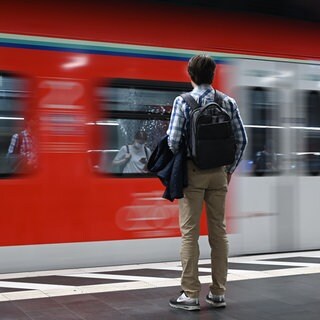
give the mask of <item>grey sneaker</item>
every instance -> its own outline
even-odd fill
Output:
[[[192,298],[188,297],[184,291],[181,291],[181,295],[178,298],[174,299],[170,299],[169,304],[171,307],[181,309],[187,310],[189,311],[200,310],[199,298]]]
[[[206,297],[206,302],[210,304],[214,307],[217,308],[221,308],[226,307],[225,296],[223,295],[213,295],[210,291],[209,293]]]

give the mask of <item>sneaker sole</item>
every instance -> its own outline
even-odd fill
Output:
[[[193,306],[181,305],[183,304],[179,305],[171,304],[169,301],[169,305],[174,308],[179,309],[181,309],[189,311],[195,311],[200,310],[200,306]]]
[[[206,298],[206,302],[216,308],[225,308],[226,306],[226,302],[216,303],[211,300],[207,299]]]

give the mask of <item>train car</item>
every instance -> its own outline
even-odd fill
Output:
[[[109,1],[105,2],[57,1],[53,4],[37,1],[30,4],[13,1],[2,4],[2,17],[0,21],[0,185],[1,205],[0,228],[0,272],[5,272],[160,261],[178,259],[180,240],[177,203],[162,199],[164,188],[158,178],[148,173],[122,173],[112,162],[121,147],[132,143],[136,131],[143,130],[147,135],[147,146],[151,151],[166,132],[174,97],[191,89],[186,70],[187,61],[194,54],[205,53],[214,57],[217,63],[214,86],[236,98],[249,136],[249,144],[244,158],[232,180],[229,190],[227,208],[227,221],[231,255],[319,248],[320,238],[318,230],[320,204],[317,189],[320,184],[320,63],[319,24],[251,14],[226,12],[207,8],[151,1]],[[29,132],[33,161],[26,161],[13,151],[12,142],[18,142],[23,132]],[[205,215],[202,222],[200,242],[203,257],[208,256]]]

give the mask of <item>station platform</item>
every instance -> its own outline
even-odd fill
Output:
[[[61,270],[8,274],[0,274],[0,320],[106,320],[110,319],[117,320],[158,320],[184,319],[249,320],[286,320],[320,320],[320,251],[307,251],[276,254],[234,257],[229,258],[228,286],[226,296],[227,308],[215,309],[206,303],[205,299],[211,279],[209,260],[200,260],[199,267],[202,289],[200,299],[201,311],[188,311],[173,309],[168,305],[169,298],[179,296],[181,267],[180,262],[170,262]]]

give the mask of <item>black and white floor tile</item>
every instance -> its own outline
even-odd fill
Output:
[[[181,266],[180,262],[156,263],[75,269],[7,274],[0,274],[0,320],[61,319],[65,320],[72,319],[149,319],[156,320],[165,308],[167,313],[160,318],[180,319],[180,311],[167,311],[167,302],[170,297],[179,293],[180,285]],[[254,319],[258,320],[271,319],[289,319],[320,319],[320,289],[318,289],[320,281],[320,251],[302,252],[236,257],[229,258],[228,287],[228,312],[216,314],[216,319]],[[200,280],[203,285],[202,300],[207,292],[211,281],[210,266],[210,260],[200,260],[199,265]],[[183,318],[196,317],[184,314]],[[147,299],[149,307],[142,304]],[[207,319],[205,314],[200,319]],[[143,312],[148,314],[142,317]],[[305,312],[303,318],[301,312]]]

